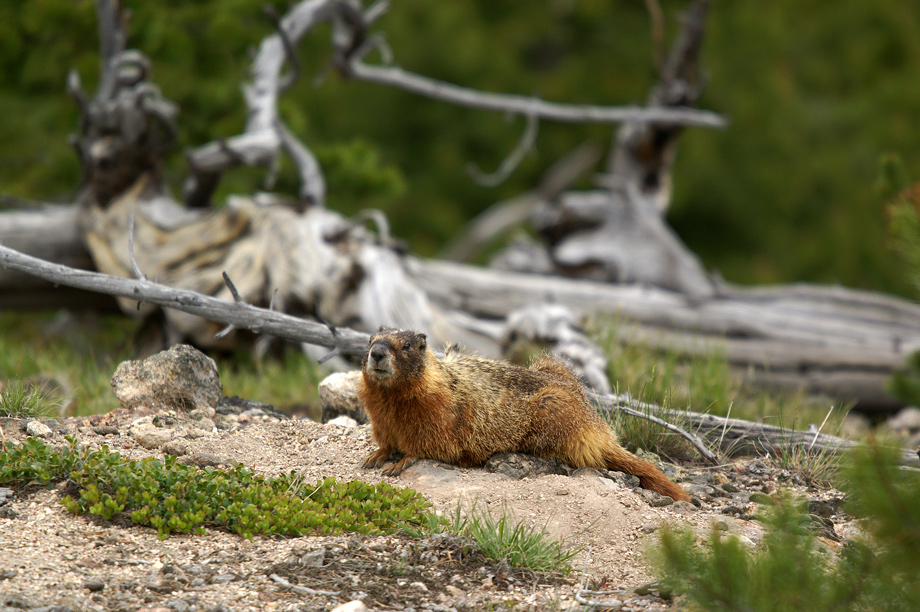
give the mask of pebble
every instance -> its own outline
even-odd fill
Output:
[[[26,425],[26,431],[28,435],[34,437],[47,438],[52,436],[52,429],[39,421],[31,420]]]
[[[341,605],[333,609],[332,612],[367,612],[368,608],[366,606],[362,601],[358,600],[354,600],[347,603]]]

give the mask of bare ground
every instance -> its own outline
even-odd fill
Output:
[[[435,536],[421,540],[403,537],[336,536],[246,540],[234,534],[211,530],[204,536],[174,535],[162,542],[153,530],[121,521],[116,524],[68,513],[60,503],[60,489],[19,488],[0,512],[0,609],[111,610],[237,610],[331,610],[350,600],[361,599],[372,610],[582,609],[574,599],[583,579],[591,588],[613,591],[594,598],[622,605],[622,610],[664,610],[674,605],[643,586],[652,580],[642,557],[646,543],[665,520],[705,528],[713,523],[756,541],[761,528],[751,517],[750,495],[788,485],[806,492],[793,476],[761,460],[713,468],[682,468],[671,473],[700,501],[701,509],[686,503],[652,507],[669,499],[628,487],[621,475],[582,469],[570,476],[548,475],[517,479],[479,469],[462,469],[424,460],[394,479],[360,468],[361,461],[374,448],[367,425],[354,428],[244,414],[196,421],[177,415],[148,415],[118,411],[97,417],[72,419],[54,425],[48,443],[64,444],[63,433],[75,435],[81,443],[95,448],[104,444],[130,459],[173,453],[192,464],[230,465],[239,461],[257,472],[272,475],[296,469],[310,481],[331,477],[341,480],[384,481],[421,492],[441,513],[452,514],[458,503],[514,516],[582,549],[573,561],[577,570],[566,578],[534,575],[482,557],[469,542],[455,537]],[[829,547],[837,544],[832,520],[839,520],[834,492],[810,491],[810,496],[829,505]],[[24,423],[11,420],[1,423],[8,441],[25,438]]]

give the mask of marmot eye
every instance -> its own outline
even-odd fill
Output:
[[[407,341],[404,348],[406,350],[410,350],[411,348],[411,342],[409,342]]]

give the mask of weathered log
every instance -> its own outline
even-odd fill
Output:
[[[855,401],[862,410],[890,410],[903,404],[885,392],[886,380],[911,352],[920,349],[920,306],[899,298],[846,288],[797,285],[770,289],[721,288],[716,296],[699,298],[651,286],[609,284],[478,268],[440,261],[406,260],[413,278],[436,302],[484,318],[499,318],[520,304],[543,302],[565,305],[582,315],[605,313],[618,318],[623,339],[644,342],[661,349],[697,355],[723,351],[735,370],[757,383],[821,393],[843,401]]]
[[[77,226],[77,210],[75,206],[48,205],[4,212],[0,216],[0,244],[42,259],[59,263],[76,268],[93,269],[94,265],[89,253],[83,244]],[[83,308],[104,311],[116,310],[116,305],[110,296],[94,292],[68,288],[64,289],[38,277],[3,268],[0,272],[0,309]]]

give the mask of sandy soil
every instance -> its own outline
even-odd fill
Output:
[[[361,470],[360,461],[374,449],[368,426],[350,428],[304,420],[280,421],[270,417],[235,416],[225,423],[220,415],[193,422],[183,415],[148,415],[119,411],[113,414],[55,424],[47,442],[62,445],[65,431],[92,448],[105,444],[127,458],[162,456],[164,449],[193,464],[228,465],[239,462],[264,475],[296,470],[312,481],[332,476],[340,480],[384,481],[421,492],[441,513],[452,514],[459,503],[498,513],[508,511],[531,526],[544,527],[554,536],[582,549],[575,559],[576,572],[561,580],[521,573],[471,552],[468,544],[456,539],[346,536],[245,540],[235,535],[211,530],[206,536],[173,536],[162,542],[152,530],[121,521],[116,524],[68,514],[59,502],[59,490],[19,488],[0,512],[0,608],[26,609],[57,605],[76,610],[330,610],[349,600],[362,599],[371,610],[473,610],[485,608],[522,610],[579,609],[574,599],[582,578],[593,588],[614,591],[601,598],[623,602],[623,610],[664,610],[671,604],[640,588],[652,579],[642,558],[645,544],[664,520],[705,527],[714,521],[729,522],[729,529],[756,541],[760,528],[750,518],[750,492],[769,491],[790,475],[770,470],[758,474],[741,464],[711,469],[678,469],[673,476],[702,501],[700,509],[686,502],[653,508],[662,498],[625,486],[623,476],[582,469],[570,476],[548,475],[516,479],[478,469],[462,469],[422,460],[397,478],[383,477],[379,470]],[[24,422],[2,422],[7,441],[25,437]]]

